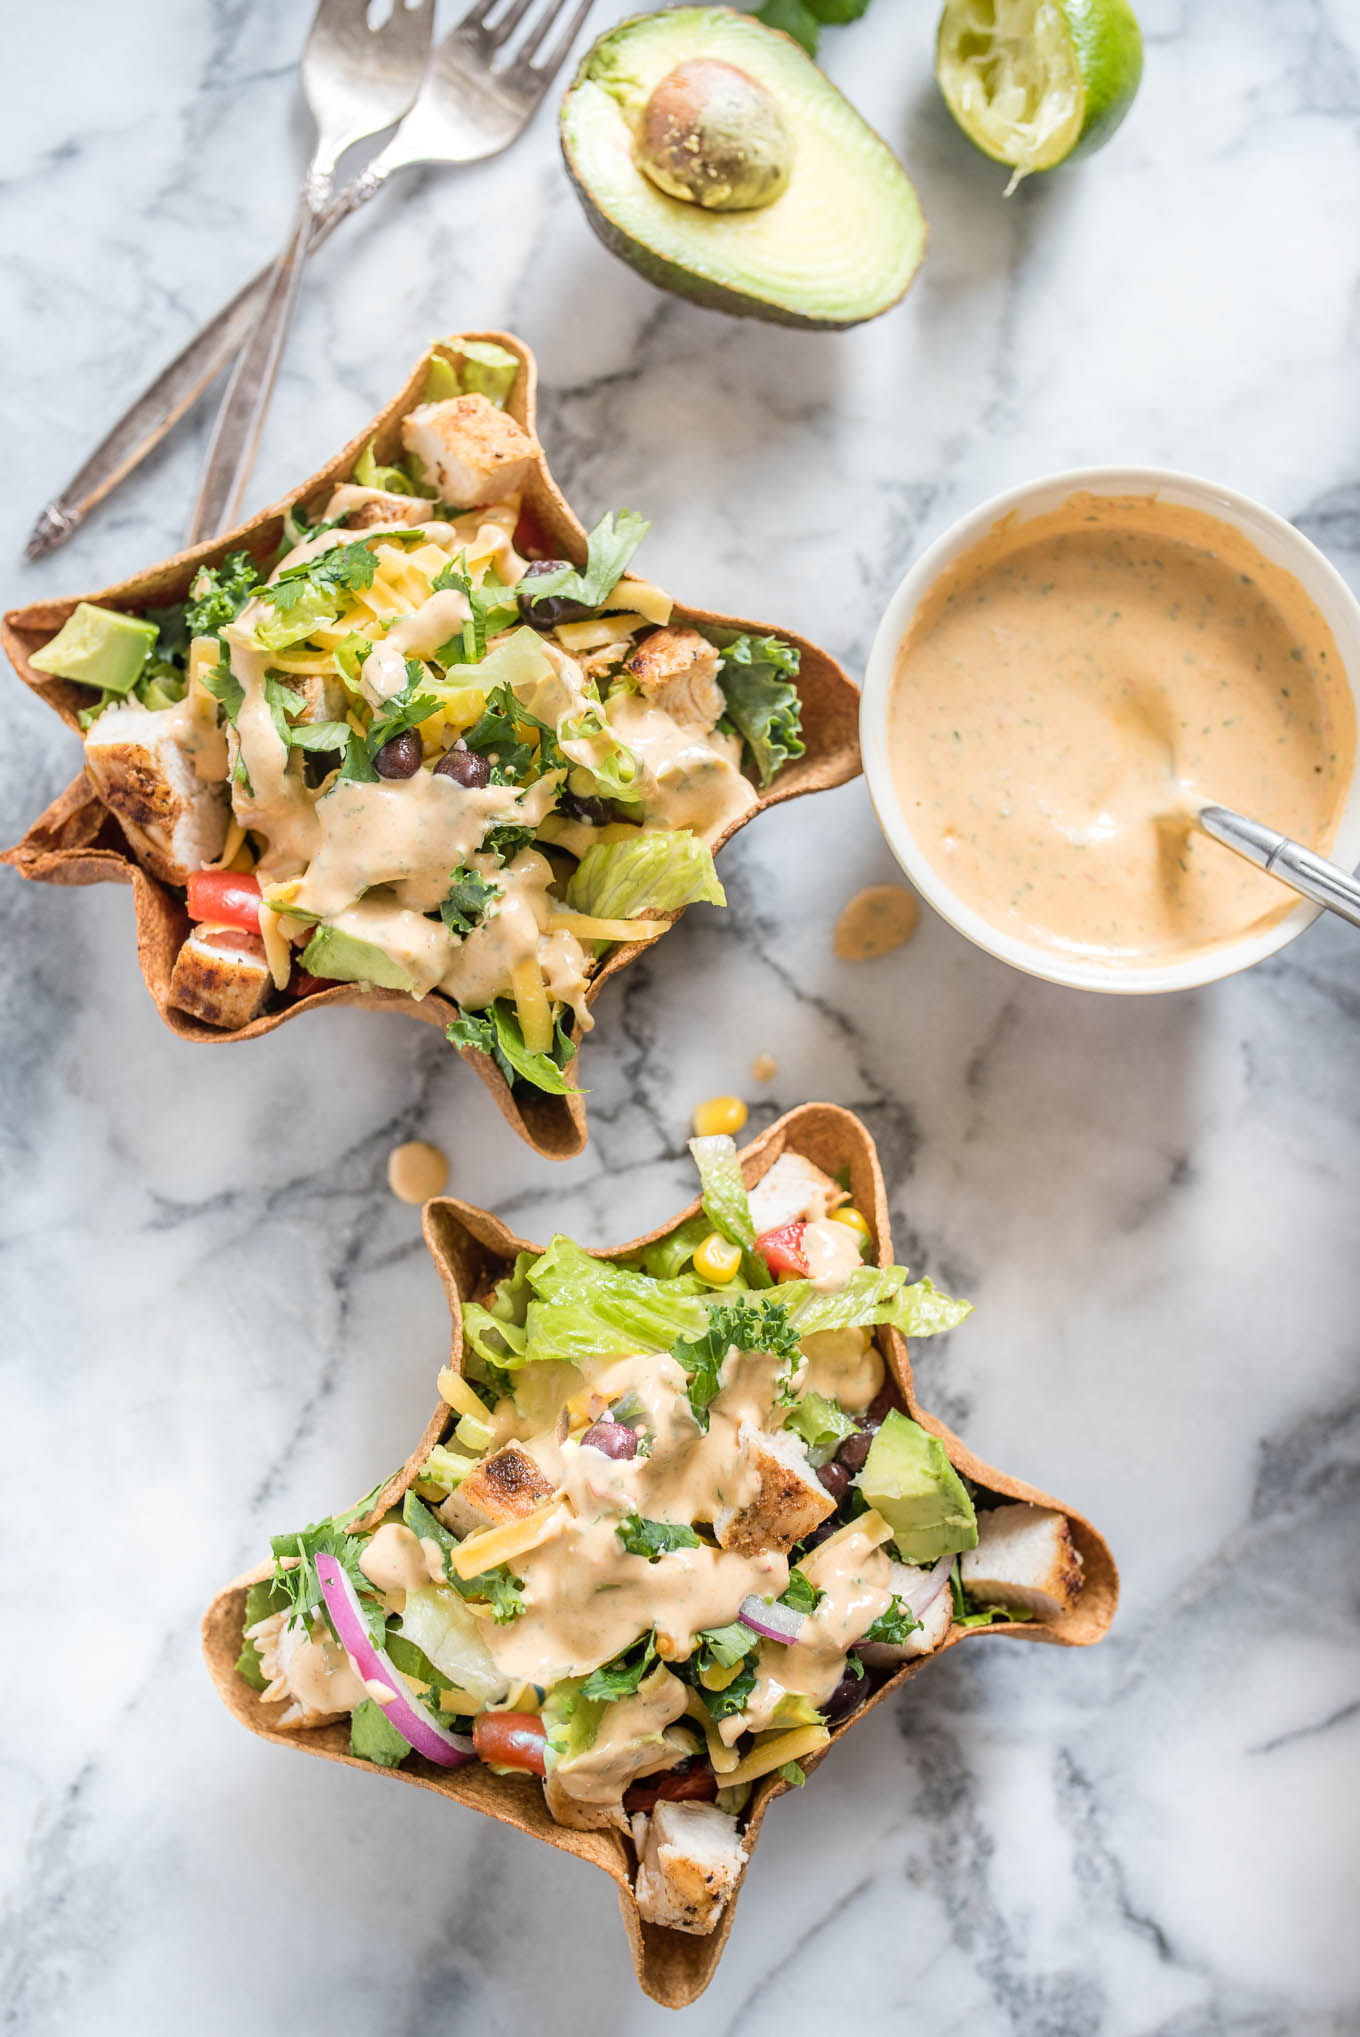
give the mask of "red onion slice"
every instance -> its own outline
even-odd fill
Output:
[[[925,1578],[908,1592],[900,1595],[902,1603],[908,1608],[917,1620],[921,1620],[947,1583],[955,1557],[951,1554],[941,1557]]]
[[[749,1594],[742,1601],[738,1611],[738,1620],[761,1637],[787,1645],[799,1640],[806,1615],[780,1603],[770,1604],[756,1594]]]
[[[427,1708],[413,1699],[402,1677],[385,1652],[371,1640],[355,1587],[336,1558],[320,1552],[313,1558],[322,1595],[338,1636],[363,1681],[381,1683],[393,1692],[392,1700],[382,1705],[384,1716],[415,1751],[443,1767],[454,1768],[476,1758],[471,1740],[453,1733],[434,1718]]]

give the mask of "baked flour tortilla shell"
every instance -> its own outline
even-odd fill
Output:
[[[141,970],[162,1019],[180,1038],[206,1044],[229,1044],[258,1037],[316,1008],[335,1004],[398,1013],[444,1029],[458,1013],[456,1005],[436,990],[419,1002],[401,992],[338,985],[261,1016],[235,1032],[220,1031],[169,1004],[170,974],[190,924],[182,900],[138,863],[119,825],[82,772],[36,821],[17,845],[0,855],[29,880],[59,885],[132,884]],[[400,421],[420,398],[431,351],[457,359],[456,347],[428,349],[390,402],[318,473],[239,528],[103,590],[12,610],[0,622],[0,640],[20,677],[79,734],[78,712],[92,701],[88,688],[35,671],[29,660],[60,629],[80,600],[137,612],[182,601],[201,566],[218,564],[228,552],[246,549],[262,563],[273,561],[282,542],[284,513],[298,503],[315,518],[338,481],[348,479],[366,444],[374,438],[380,464],[401,455]],[[799,649],[804,756],[786,764],[755,804],[712,844],[715,851],[751,817],[784,800],[839,785],[859,773],[858,691],[843,669],[823,650],[778,625],[677,606],[674,620],[757,634],[777,634]],[[536,431],[536,363],[528,347],[512,334],[491,332],[461,336],[496,343],[515,354],[521,365],[506,409],[535,440],[536,460],[524,500],[555,552],[581,566],[587,554],[586,532],[551,477]],[[552,1097],[524,1086],[512,1091],[491,1057],[469,1048],[456,1050],[475,1066],[509,1125],[543,1157],[565,1159],[583,1151],[587,1136],[585,1096]],[[613,948],[587,989],[591,1006],[603,986],[649,944],[631,943]],[[568,1080],[580,1080],[573,1063]]]
[[[241,1723],[265,1740],[388,1779],[431,1790],[592,1863],[614,1880],[639,1984],[655,2001],[676,2009],[693,2002],[711,1980],[732,1925],[735,1894],[714,1932],[702,1938],[642,1922],[632,1895],[632,1852],[618,1832],[569,1830],[552,1820],[536,1780],[494,1775],[478,1763],[447,1772],[414,1756],[399,1769],[381,1769],[349,1755],[349,1722],[298,1732],[270,1724],[276,1711],[236,1675],[247,1586],[271,1573],[264,1563],[226,1587],[214,1600],[202,1624],[205,1655],[220,1696]],[[905,1339],[882,1327],[875,1332],[906,1411],[942,1441],[956,1469],[991,1493],[1063,1512],[1084,1564],[1084,1588],[1074,1607],[1051,1620],[952,1631],[933,1654],[902,1666],[852,1717],[833,1728],[829,1747],[805,1764],[810,1773],[864,1714],[953,1646],[982,1637],[1083,1647],[1102,1639],[1114,1617],[1119,1579],[1109,1547],[1092,1526],[1057,1500],[984,1464],[916,1401]],[[853,1202],[870,1222],[877,1264],[894,1263],[886,1195],[873,1139],[854,1114],[838,1106],[814,1102],[788,1112],[740,1152],[748,1188],[763,1175],[786,1148],[792,1148],[832,1175],[848,1165]],[[543,1248],[517,1236],[493,1213],[454,1199],[438,1199],[425,1207],[424,1233],[448,1300],[452,1322],[450,1366],[462,1370],[461,1297],[478,1298],[505,1272],[518,1251]],[[428,1453],[457,1419],[441,1400],[410,1458],[378,1496],[370,1520],[394,1504],[417,1479]],[[748,1858],[753,1853],[768,1806],[790,1786],[773,1774],[756,1783],[746,1824]],[[614,1259],[638,1252],[698,1212],[698,1200],[645,1237],[597,1255]]]

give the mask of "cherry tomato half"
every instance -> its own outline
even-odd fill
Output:
[[[551,551],[551,541],[530,509],[524,508],[520,513],[513,536],[514,549],[522,556],[529,559],[548,556]]]
[[[318,978],[302,968],[295,961],[289,987],[295,998],[300,999],[334,987],[333,980]]]
[[[545,1772],[546,1731],[541,1716],[521,1712],[494,1711],[481,1714],[474,1721],[473,1738],[475,1752],[484,1763],[496,1770],[526,1772],[542,1776]]]
[[[197,922],[210,921],[237,926],[249,932],[259,932],[260,885],[255,875],[218,870],[201,870],[190,875],[187,884],[187,905],[190,918]]]
[[[803,1246],[803,1240],[806,1224],[801,1220],[769,1231],[756,1238],[756,1249],[765,1259],[772,1273],[790,1272],[800,1277],[807,1277],[809,1269]]]
[[[718,1778],[708,1766],[697,1766],[689,1770],[647,1779],[631,1786],[624,1794],[624,1807],[630,1816],[637,1811],[651,1812],[659,1801],[714,1801],[718,1790]]]

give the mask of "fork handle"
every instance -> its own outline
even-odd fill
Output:
[[[213,426],[196,501],[186,536],[190,547],[214,536],[238,522],[293,316],[316,215],[309,192],[304,190],[294,230],[271,278],[259,318],[241,350]]]
[[[275,269],[267,265],[190,340],[117,422],[62,491],[42,508],[27,543],[26,556],[35,560],[60,546],[77,530],[91,510],[151,453],[236,355],[259,316]],[[314,252],[344,220],[367,203],[382,187],[397,161],[384,162],[386,151],[339,192],[315,222],[308,252]]]

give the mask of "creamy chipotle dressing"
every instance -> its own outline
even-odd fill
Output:
[[[1116,966],[1158,962],[1271,924],[1293,908],[1293,895],[1190,827],[1193,806],[1217,801],[1326,851],[1334,836],[1355,756],[1355,712],[1330,629],[1294,577],[1267,561],[1232,525],[1153,497],[1105,498],[1076,493],[1053,512],[1022,524],[1006,517],[932,586],[899,650],[888,717],[893,786],[919,845],[958,896],[994,924],[1025,939]]]

